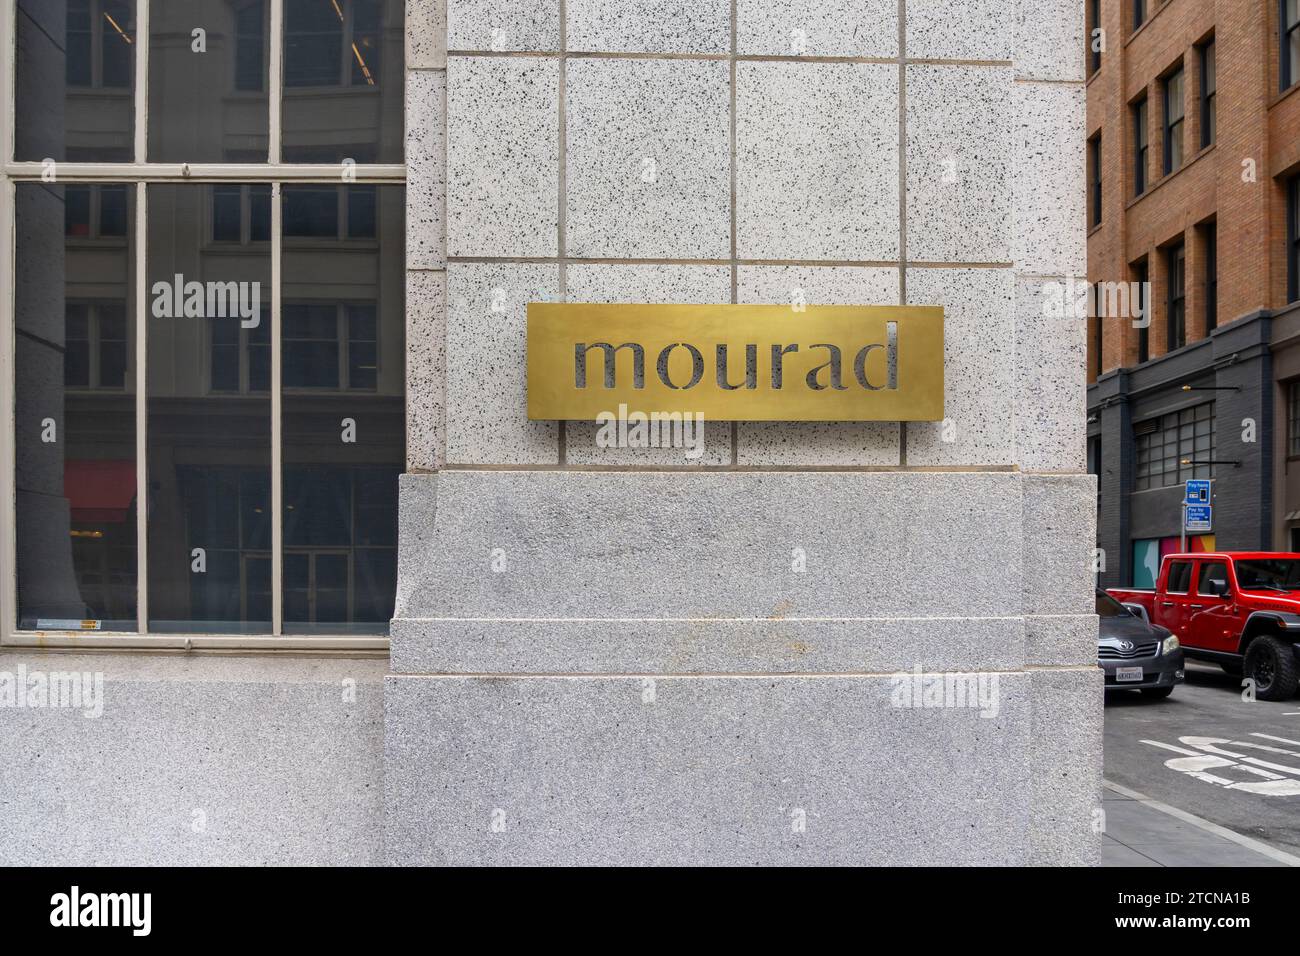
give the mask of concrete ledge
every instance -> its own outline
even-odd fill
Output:
[[[1021,618],[946,618],[858,619],[524,620],[397,620],[392,627],[393,673],[479,674],[884,673],[914,669],[964,671],[1020,669],[1025,662],[1024,630]]]
[[[1023,864],[1030,862],[1028,765],[1030,709],[1026,674],[999,674],[998,713],[988,718],[971,708],[916,709],[892,706],[893,683],[887,677],[389,677],[385,687],[386,843],[391,864],[613,865],[898,864]]]
[[[382,855],[382,682],[385,660],[246,658],[119,653],[90,655],[0,652],[0,672],[95,672],[103,675],[103,715],[88,720],[78,708],[0,707],[0,865],[126,866],[259,865],[361,865],[378,863]]]
[[[932,617],[1004,617],[1021,613],[1022,476],[1014,473],[715,472],[711,473],[527,471],[445,471],[402,477],[399,573],[395,619],[706,619],[888,618],[913,616],[919,607]],[[395,657],[407,659],[402,643],[419,633],[399,627],[394,637]]]

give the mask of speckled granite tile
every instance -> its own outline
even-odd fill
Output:
[[[742,62],[737,65],[737,217],[738,249],[740,258],[887,261],[898,258],[898,68],[885,64]]]
[[[406,274],[406,451],[408,471],[435,470],[445,464],[446,360],[446,273],[437,271],[413,271]]]
[[[449,262],[447,285],[447,462],[451,464],[555,464],[558,460],[558,440],[555,422],[529,422],[526,409],[526,304],[531,301],[554,301],[558,296],[559,283],[558,266],[551,264],[478,264]]]
[[[914,58],[975,60],[1010,60],[1012,53],[1015,11],[1012,3],[1007,0],[965,0],[955,3],[950,0],[906,0],[907,29],[906,44],[907,56]]]
[[[737,464],[783,466],[870,465],[897,466],[899,462],[899,424],[894,422],[738,422]],[[738,301],[749,303],[788,303],[792,305],[791,322],[797,323],[801,314],[795,310],[799,304],[816,305],[848,304],[879,305],[898,305],[899,277],[897,268],[847,267],[741,266],[738,273]]]
[[[446,0],[406,0],[405,35],[406,69],[412,70],[446,67]]]
[[[557,254],[558,192],[558,61],[527,57],[497,58],[451,57],[448,68],[447,254],[457,256],[553,256]]]
[[[908,270],[908,305],[943,305],[945,312],[945,421],[908,423],[907,464],[920,466],[1007,465],[1014,459],[1013,422],[1015,322],[1014,311],[1014,275],[1009,268],[960,269],[918,268]]]
[[[445,72],[438,70],[407,71],[406,80],[406,255],[408,269],[442,269],[445,264],[445,223],[446,153],[444,105]]]
[[[1016,289],[1016,395],[1015,418],[1018,463],[1027,471],[1080,472],[1085,471],[1086,431],[1086,319],[1074,315],[1064,306],[1069,297],[1066,278],[1018,278]]]
[[[1042,275],[1086,274],[1087,268],[1085,161],[1085,93],[1082,85],[1019,82],[1014,85],[1013,101],[1016,124],[1015,174],[1013,178],[1014,224],[1012,249],[1017,270],[1027,274]]]
[[[730,49],[730,0],[655,0],[649,3],[626,0],[567,0],[567,48],[572,51],[724,54]]]
[[[559,0],[446,0],[447,48],[454,51],[557,51],[560,46],[560,29]]]
[[[1085,80],[1085,18],[1081,15],[1079,0],[1016,0],[1016,27],[1013,57],[1017,78],[1052,80]]]
[[[1012,71],[1010,67],[913,65],[907,67],[907,182],[908,251],[911,261],[934,262],[1008,262],[1011,256],[1012,216]]]
[[[898,52],[897,0],[737,0],[737,49],[739,54],[878,57],[896,57]]]
[[[570,256],[590,257],[702,259],[727,257],[730,250],[729,79],[727,63],[715,61],[601,59],[569,60],[567,79],[567,248]]]

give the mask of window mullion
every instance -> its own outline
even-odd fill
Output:
[[[281,131],[282,117],[284,0],[270,0],[270,14],[269,35],[270,51],[268,68],[269,160],[270,164],[279,164],[282,159],[282,140]]]
[[[134,105],[135,118],[134,141],[134,154],[136,163],[145,163],[147,159],[147,145],[149,74],[149,15],[150,0],[136,0],[135,86]]]
[[[278,182],[272,185],[271,210],[271,320],[270,339],[271,438],[272,577],[272,634],[281,636],[283,623],[283,512],[282,423],[281,299],[282,253],[282,213],[281,204],[282,186]]]
[[[148,217],[148,187],[143,181],[135,184],[136,196],[136,228],[134,258],[135,278],[135,383],[136,497],[137,611],[138,615],[137,628],[140,634],[148,633],[148,533],[147,381],[148,311],[146,257]]]

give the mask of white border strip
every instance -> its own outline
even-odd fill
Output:
[[[282,473],[282,351],[281,332],[282,270],[281,262],[282,244],[282,184],[276,183],[272,185],[271,212],[271,339],[271,480],[272,536],[272,634],[278,638],[282,633],[283,615],[283,496]]]
[[[1291,854],[1180,809],[1158,801],[1139,792],[1124,787],[1107,780],[1103,780],[1104,787],[1116,793],[1134,800],[1146,806],[1163,813],[1289,866],[1300,866],[1300,857]]]
[[[136,162],[142,164],[147,161],[147,144],[149,104],[149,21],[151,0],[136,0],[135,60],[134,121],[134,154]]]
[[[133,256],[135,308],[135,413],[137,576],[137,629],[142,635],[148,631],[149,609],[148,576],[148,533],[149,490],[147,448],[147,384],[148,326],[146,256],[148,229],[148,185],[140,181],[135,188],[135,247]]]
[[[269,127],[268,146],[269,162],[274,165],[280,163],[282,152],[282,106],[283,84],[283,0],[271,0],[269,19],[269,60],[268,87]]]
[[[16,187],[6,174],[0,173],[0,272],[11,279],[0,283],[0,510],[0,606],[0,645],[6,645],[17,622],[16,554],[16,446],[14,407],[16,383],[14,357],[16,328],[15,317],[15,251]],[[4,114],[4,121],[0,123],[0,161],[7,166],[13,157],[14,142],[16,35],[16,5],[14,0],[0,0],[0,108]]]

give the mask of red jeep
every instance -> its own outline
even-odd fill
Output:
[[[1300,674],[1296,656],[1296,643],[1300,638],[1300,553],[1257,552],[1169,554],[1163,560],[1155,590],[1109,588],[1108,593],[1123,603],[1142,605],[1151,623],[1164,626],[1176,635],[1187,657],[1218,663],[1229,673],[1253,678],[1257,697],[1264,700],[1283,700],[1295,695]]]

